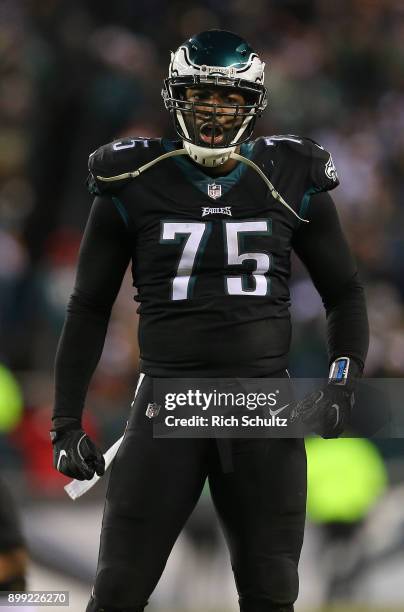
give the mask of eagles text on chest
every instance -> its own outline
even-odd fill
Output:
[[[232,217],[231,206],[225,206],[223,207],[202,207],[202,217],[203,217],[210,214],[224,214]]]

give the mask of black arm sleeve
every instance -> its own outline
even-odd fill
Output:
[[[108,197],[97,197],[94,201],[81,244],[75,286],[67,308],[67,314],[57,351],[55,367],[55,401],[53,418],[66,417],[81,418],[87,389],[92,375],[101,356],[111,311],[131,256],[129,233],[112,199]]]
[[[348,356],[354,358],[362,370],[368,350],[369,332],[366,305],[363,287],[359,281],[356,266],[341,228],[334,202],[327,192],[312,196],[308,213],[309,224],[302,224],[295,234],[293,246],[297,254],[307,268],[315,286],[322,298],[326,310],[328,347],[330,363],[340,356]]]

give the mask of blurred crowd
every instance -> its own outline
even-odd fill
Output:
[[[257,134],[297,134],[312,137],[332,152],[342,185],[333,193],[348,239],[357,259],[367,295],[371,328],[371,342],[366,371],[367,376],[391,377],[404,376],[404,44],[404,4],[399,0],[342,0],[338,3],[319,0],[212,0],[185,2],[181,0],[114,0],[83,0],[79,3],[54,0],[2,0],[0,12],[0,362],[16,374],[24,395],[23,425],[0,442],[1,461],[12,465],[22,462],[29,443],[31,479],[39,478],[52,490],[54,479],[63,478],[51,471],[50,458],[43,450],[47,441],[52,393],[52,366],[66,306],[73,284],[79,243],[91,201],[85,185],[88,154],[103,143],[124,135],[153,136],[173,134],[160,94],[162,80],[167,74],[169,53],[194,32],[215,27],[232,30],[246,37],[267,63],[266,82],[270,95],[269,109],[257,125]],[[136,314],[129,274],[114,309],[104,352],[89,397],[88,426],[106,442],[115,439],[122,426],[137,375]],[[294,333],[291,371],[296,375],[325,375],[327,367],[324,339],[324,310],[299,261],[295,262],[292,286]]]

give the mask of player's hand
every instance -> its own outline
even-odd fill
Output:
[[[301,424],[310,431],[320,435],[324,438],[336,438],[342,434],[349,420],[355,401],[354,388],[356,379],[360,374],[359,366],[348,358],[339,358],[332,364],[328,384],[321,389],[311,393],[291,407],[289,418],[290,423]]]
[[[332,383],[329,383],[320,390],[314,391],[292,407],[289,418],[290,424],[301,423],[310,431],[322,436],[324,438],[335,438],[341,435],[344,430],[354,404],[354,391],[346,389]]]
[[[53,460],[54,466],[58,471],[67,476],[80,480],[91,480],[96,472],[98,476],[103,476],[105,469],[105,461],[102,453],[82,429],[80,423],[76,421],[64,425],[60,427],[56,427],[50,433],[53,446]]]

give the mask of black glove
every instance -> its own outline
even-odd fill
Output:
[[[324,438],[336,438],[343,432],[350,417],[355,401],[354,393],[355,381],[360,375],[360,368],[351,358],[341,357],[334,361],[331,367],[328,383],[321,389],[311,393],[291,407],[288,420],[292,424],[301,424],[310,431],[320,435]]]
[[[83,430],[79,421],[74,419],[60,417],[54,420],[54,428],[50,433],[51,439],[53,446],[53,460],[54,466],[58,471],[67,476],[80,480],[89,480],[93,478],[95,471],[99,477],[105,473],[105,461],[102,453],[96,446]]]

